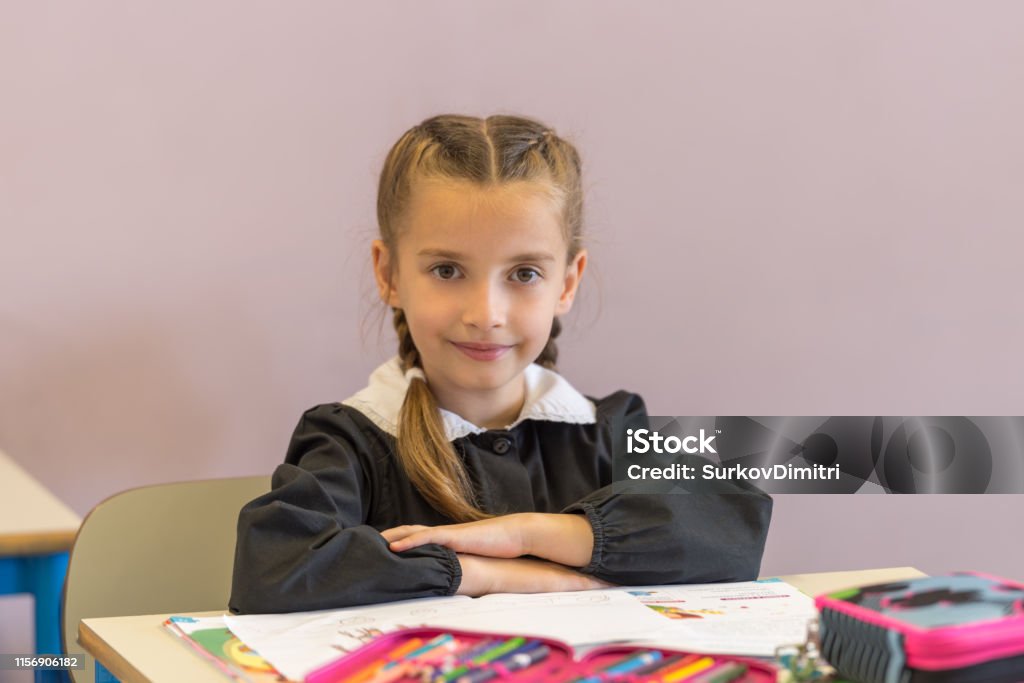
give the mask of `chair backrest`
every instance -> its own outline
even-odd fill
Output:
[[[238,514],[243,504],[270,490],[270,476],[195,481],[142,487],[116,494],[97,505],[84,520],[72,548],[62,604],[62,634],[66,652],[84,652],[77,642],[79,622],[84,618],[221,610],[226,609],[230,590]],[[87,656],[85,669],[72,672],[76,683],[94,683],[94,660]]]

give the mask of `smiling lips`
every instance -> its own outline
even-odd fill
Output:
[[[497,359],[506,353],[512,346],[505,345],[478,343],[465,343],[451,342],[455,347],[469,357],[475,360],[484,361],[489,361]]]

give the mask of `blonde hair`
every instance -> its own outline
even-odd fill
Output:
[[[492,116],[485,119],[456,115],[442,115],[429,118],[405,132],[389,151],[380,176],[376,211],[382,240],[390,253],[395,255],[401,218],[408,207],[415,181],[428,179],[469,181],[483,188],[522,180],[543,185],[559,203],[570,263],[582,248],[582,195],[580,158],[575,148],[539,121],[515,116]],[[465,467],[446,435],[444,425],[434,395],[421,377],[412,378],[400,412],[396,455],[413,484],[435,509],[456,521],[471,521],[491,517],[477,506]],[[395,307],[393,314],[403,370],[423,366],[402,310]],[[555,317],[548,342],[535,362],[554,370],[557,358],[555,339],[561,331],[561,322]]]

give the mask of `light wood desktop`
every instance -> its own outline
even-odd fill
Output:
[[[34,596],[36,653],[55,654],[60,651],[58,613],[60,593],[67,567],[67,552],[72,545],[81,520],[75,513],[5,454],[0,450],[0,594],[30,593]]]
[[[0,557],[34,555],[66,551],[71,547],[81,520],[75,513],[0,450]]]
[[[79,626],[79,644],[123,683],[151,681],[155,683],[171,683],[186,680],[195,683],[223,683],[227,678],[162,627],[162,623],[172,614],[84,619]],[[780,577],[808,595],[815,595],[859,584],[878,583],[924,576],[922,572],[910,567],[789,575]],[[224,612],[206,612],[188,616],[213,616]]]

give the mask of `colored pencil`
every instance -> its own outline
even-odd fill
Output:
[[[366,683],[393,683],[415,673],[418,667],[416,663],[406,660],[390,668],[386,667],[380,670],[377,674],[366,681]]]
[[[713,658],[705,656],[696,661],[673,670],[663,673],[661,680],[665,683],[673,683],[677,681],[682,681],[713,666],[715,662]]]
[[[633,655],[628,656],[624,659],[602,670],[602,673],[609,675],[617,675],[630,672],[647,666],[663,658],[662,652],[657,651],[648,651]]]
[[[691,683],[727,683],[737,680],[746,673],[748,666],[735,662],[723,662],[693,678]]]
[[[546,645],[541,644],[526,651],[521,650],[498,660],[489,668],[472,671],[457,679],[455,683],[484,683],[500,676],[533,666],[546,659],[550,653],[550,648]]]
[[[423,643],[422,639],[418,638],[414,638],[394,648],[381,658],[373,662],[353,675],[345,680],[346,683],[361,683],[374,676],[384,668],[396,665],[400,659]]]
[[[528,652],[522,652],[514,654],[508,661],[502,661],[503,666],[507,672],[512,672],[530,667],[546,659],[549,655],[551,651],[549,646],[541,644],[539,647],[533,649]]]
[[[456,653],[460,659],[470,659],[488,650],[501,642],[499,639],[491,638],[487,638],[478,642],[464,652]]]
[[[405,655],[405,659],[414,659],[433,650],[438,647],[446,645],[450,643],[454,645],[454,638],[452,634],[448,633],[444,633],[435,637],[419,648]]]
[[[660,679],[661,675],[697,661],[703,655],[693,654],[687,655],[674,655],[634,673],[637,676],[652,677],[648,680]]]
[[[516,637],[510,639],[483,653],[475,657],[471,660],[473,664],[485,664],[499,658],[503,655],[516,649],[522,646],[527,640],[523,637]]]
[[[647,666],[654,662],[662,659],[662,654],[657,651],[645,651],[637,654],[627,655],[609,665],[592,675],[585,676],[574,679],[571,683],[601,683],[609,676],[614,676],[630,672]]]
[[[517,655],[529,652],[543,645],[542,642],[538,640],[530,640],[518,647],[501,655],[492,661],[492,663],[504,663]]]
[[[506,641],[496,640],[494,645],[473,657],[461,660],[458,666],[450,669],[443,667],[437,667],[431,672],[426,675],[428,679],[437,683],[449,683],[470,672],[473,666],[485,664],[507,652],[514,649],[526,639],[522,638],[514,638]]]

